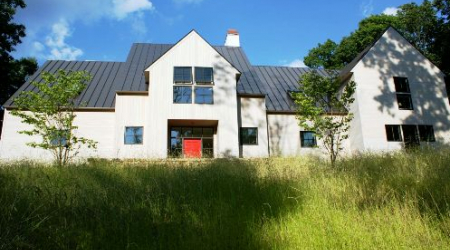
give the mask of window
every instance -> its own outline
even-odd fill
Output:
[[[137,144],[142,144],[143,142],[143,127],[125,127],[124,144],[128,145]]]
[[[174,86],[173,89],[173,103],[192,103],[192,87],[188,86]]]
[[[195,103],[198,104],[213,104],[213,88],[211,87],[195,87]]]
[[[314,132],[310,131],[301,131],[300,133],[301,143],[301,147],[316,147],[317,145],[315,134]]]
[[[402,138],[400,125],[385,125],[387,140],[388,141],[402,141]]]
[[[174,83],[182,84],[191,83],[192,83],[192,67],[174,67]]]
[[[69,137],[68,132],[68,130],[58,130],[56,131],[50,135],[50,145],[58,147],[63,146],[63,147],[67,146],[67,138]]]
[[[194,138],[202,140],[201,144],[202,158],[210,158],[214,156],[214,142],[213,144],[214,129],[210,127],[170,127],[170,140],[169,155],[172,157],[183,157],[184,153],[183,148],[183,141],[186,139]]]
[[[212,84],[213,82],[213,68],[201,67],[195,67],[195,82],[198,84]]]
[[[434,133],[433,126],[429,125],[419,125],[418,127],[419,131],[419,135],[420,141],[429,142],[435,142],[435,138]]]
[[[411,96],[408,79],[404,77],[394,77],[394,81],[397,99],[399,109],[404,110],[412,110],[413,108]]]
[[[257,145],[258,129],[256,128],[241,128],[241,134],[240,132],[241,138],[241,144],[244,145]]]

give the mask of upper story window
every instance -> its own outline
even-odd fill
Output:
[[[394,77],[394,81],[396,93],[397,100],[399,108],[399,109],[404,110],[412,110],[413,108],[410,89],[409,86],[408,78],[404,77]]]
[[[174,67],[174,75],[173,98],[173,103],[187,104],[191,104],[194,97],[194,104],[214,104],[213,75],[213,68],[205,67],[195,67],[195,84],[193,84],[192,79],[192,67]]]
[[[174,67],[174,83],[177,84],[191,84],[192,82],[192,67]]]
[[[205,67],[195,67],[195,82],[198,84],[212,84],[214,80],[213,79],[213,68]]]
[[[312,131],[301,131],[300,134],[301,143],[301,147],[316,147],[317,145],[315,133]]]
[[[125,127],[124,142],[124,144],[128,145],[139,144],[143,144],[143,127],[141,126],[134,126],[132,127]]]

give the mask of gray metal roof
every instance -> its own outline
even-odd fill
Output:
[[[13,106],[13,98],[17,96],[19,92],[24,91],[35,90],[32,81],[41,81],[40,72],[47,71],[53,73],[60,69],[71,71],[85,70],[92,75],[92,79],[88,84],[87,88],[83,91],[77,101],[86,103],[87,107],[96,108],[114,108],[115,104],[116,91],[146,91],[146,86],[144,72],[146,68],[158,59],[174,45],[172,44],[160,44],[134,43],[131,48],[128,56],[126,62],[75,61],[64,61],[56,60],[48,61],[31,77],[27,81],[5,104],[6,107]],[[296,89],[298,84],[299,76],[310,70],[307,68],[296,68],[272,66],[252,66],[245,53],[241,47],[214,46],[212,47],[242,73],[237,85],[237,90],[239,95],[245,95],[266,96],[266,102],[267,110],[272,111],[295,111],[294,104],[290,98],[287,91]],[[318,71],[322,74],[327,75],[322,71]]]
[[[254,66],[254,68],[261,80],[259,84],[262,87],[266,90],[266,107],[268,111],[287,112],[296,112],[295,104],[289,95],[289,91],[294,91],[298,89],[300,76],[312,70],[308,68],[284,67],[280,66]],[[323,76],[330,76],[324,69],[318,69],[317,72]]]

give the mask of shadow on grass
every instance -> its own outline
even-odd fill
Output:
[[[271,176],[269,166],[255,166],[252,162],[233,160],[216,160],[197,166],[182,166],[178,163],[174,165],[169,163],[149,164],[144,167],[121,167],[113,163],[95,162],[88,165],[68,168],[32,168],[22,167],[0,170],[0,180],[2,184],[0,188],[0,248],[41,249],[71,249],[78,248],[101,249],[264,249],[269,247],[259,236],[266,221],[287,215],[291,211],[299,209],[303,203],[301,191],[292,188],[292,183],[288,180]],[[263,168],[270,174],[260,173]],[[297,197],[296,201],[287,197]]]

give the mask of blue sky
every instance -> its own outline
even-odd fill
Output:
[[[368,15],[384,13],[395,14],[395,7],[411,2],[406,0],[343,0],[339,1],[323,0],[306,1],[296,0],[177,0],[25,0],[28,6],[23,10],[19,10],[14,20],[27,26],[27,37],[23,39],[23,43],[16,48],[15,57],[31,56],[36,57],[41,65],[46,59],[124,61],[133,42],[166,43],[175,43],[192,29],[196,30],[209,42],[214,45],[223,45],[227,29],[234,28],[239,31],[241,44],[253,65],[282,65],[301,66],[303,58],[310,49],[329,38],[338,41],[344,36],[355,30],[359,21]]]

